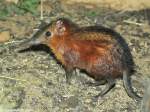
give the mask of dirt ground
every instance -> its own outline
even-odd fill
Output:
[[[102,98],[95,102],[92,101],[92,97],[100,92],[104,86],[96,87],[90,87],[84,83],[88,80],[94,81],[84,74],[83,73],[79,73],[72,78],[72,82],[70,85],[65,83],[65,72],[61,65],[57,63],[55,59],[51,55],[51,53],[44,51],[43,48],[41,50],[35,49],[29,49],[29,51],[21,53],[17,52],[20,43],[31,36],[35,27],[37,27],[40,22],[40,16],[38,17],[32,16],[32,14],[26,14],[24,15],[17,15],[12,17],[8,17],[4,19],[0,19],[0,30],[3,31],[8,30],[11,34],[11,39],[7,42],[0,44],[0,112],[13,112],[16,108],[16,111],[21,112],[140,112],[140,103],[138,103],[129,97],[128,96],[123,87],[122,80],[117,80],[116,86],[106,95]],[[144,90],[143,86],[148,78],[150,77],[150,28],[149,21],[150,19],[147,14],[149,11],[145,10],[134,12],[119,11],[109,10],[111,9],[84,7],[80,4],[76,4],[76,6],[68,6],[62,5],[58,2],[54,2],[50,8],[52,10],[45,10],[44,15],[46,21],[50,21],[58,17],[67,17],[81,26],[85,26],[98,24],[113,29],[121,34],[128,44],[131,50],[135,63],[136,74],[132,77],[133,85],[136,91],[140,93]]]
[[[100,7],[112,8],[116,10],[120,10],[133,11],[133,10],[136,11],[134,10],[138,11],[143,9],[150,8],[150,1],[148,0],[131,0],[133,1],[127,0],[62,0],[64,3],[69,4],[84,3],[84,5],[87,4],[85,5],[90,5],[90,6],[92,5]]]

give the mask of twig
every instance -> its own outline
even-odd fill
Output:
[[[145,24],[135,22],[133,21],[127,20],[122,21],[125,23],[132,24],[140,26],[143,26]]]
[[[22,39],[24,40],[15,41],[5,42],[4,45],[6,45],[16,43],[21,43],[25,41],[27,39]]]
[[[43,18],[43,0],[41,0],[41,15],[40,19],[43,20],[44,16]]]
[[[6,79],[11,80],[18,81],[30,84],[31,85],[37,85],[34,83],[29,81],[16,78],[4,76],[0,76],[0,79]]]
[[[0,76],[0,78],[2,78],[12,80],[24,82],[29,82],[26,80],[18,79],[10,77],[4,76]]]

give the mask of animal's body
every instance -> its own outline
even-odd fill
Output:
[[[106,28],[99,26],[79,27],[75,24],[68,20],[69,19],[60,18],[45,27],[44,31],[41,33],[39,37],[32,38],[29,43],[32,45],[39,44],[45,44],[51,49],[58,61],[62,63],[64,66],[66,70],[66,74],[67,80],[69,80],[74,69],[76,68],[81,69],[86,71],[89,76],[93,78],[101,84],[103,84],[100,82],[106,82],[107,84],[106,88],[97,96],[102,96],[108,92],[115,84],[115,79],[121,77],[119,78],[123,78],[125,88],[129,96],[134,97],[137,101],[141,99],[133,90],[130,83],[130,75],[133,73],[134,69],[134,63],[132,59],[132,56],[128,47],[128,46],[122,37],[117,33],[107,28]]]

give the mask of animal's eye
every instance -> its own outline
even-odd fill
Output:
[[[48,31],[44,34],[48,37],[51,36],[51,32],[49,31]]]

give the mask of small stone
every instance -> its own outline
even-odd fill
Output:
[[[6,41],[10,40],[10,36],[11,38],[10,33],[9,31],[4,31],[0,33],[0,43],[6,42]]]

